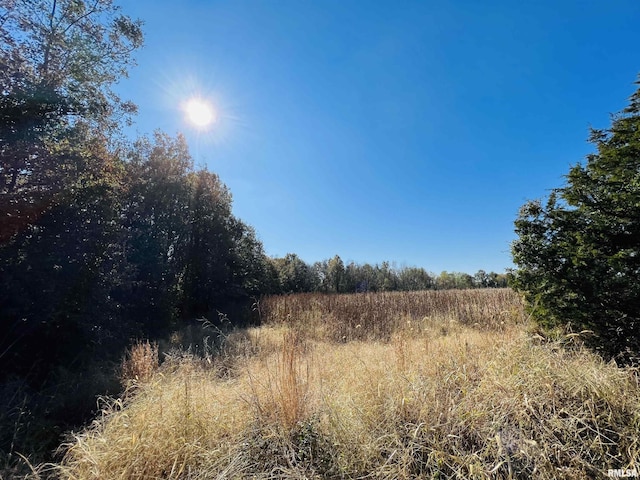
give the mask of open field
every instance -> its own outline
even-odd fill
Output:
[[[62,463],[39,466],[33,478],[53,476],[67,479],[342,478],[564,478],[568,479],[605,478],[608,469],[638,468],[640,457],[640,384],[637,370],[619,368],[582,349],[573,335],[549,341],[532,333],[518,297],[509,290],[461,291],[330,296],[304,295],[264,299],[260,305],[264,326],[226,334],[218,352],[201,358],[173,351],[158,368],[155,348],[147,343],[136,346],[124,368],[130,387],[123,399],[105,400],[103,412],[89,428],[70,437]]]

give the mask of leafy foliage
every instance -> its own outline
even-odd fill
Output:
[[[317,262],[312,265],[307,264],[295,254],[288,254],[282,258],[271,258],[267,269],[270,270],[263,285],[269,285],[269,289],[262,293],[299,293],[308,292],[339,293],[435,290],[477,288],[502,288],[507,286],[507,274],[488,273],[482,270],[473,275],[457,272],[442,272],[438,277],[422,268],[414,267],[396,267],[385,261],[381,265],[359,264],[350,261],[346,266],[340,256],[336,255],[330,259]]]
[[[111,0],[48,0],[35,2],[26,0],[0,0],[0,193],[4,199],[0,204],[0,214],[3,220],[0,230],[0,244],[4,243],[58,203],[64,191],[85,186],[101,179],[114,167],[106,146],[116,140],[116,133],[123,118],[135,111],[135,105],[120,99],[110,87],[127,74],[128,69],[134,62],[131,52],[142,44],[141,23],[121,14]]]
[[[142,44],[141,22],[125,16],[111,0],[0,0],[0,319],[0,392],[15,382],[25,386],[12,395],[0,398],[0,409],[10,413],[0,418],[0,452],[26,451],[36,443],[40,452],[53,447],[58,433],[73,426],[95,406],[95,394],[106,394],[102,378],[93,383],[85,372],[101,370],[96,364],[116,360],[133,338],[157,338],[183,320],[204,317],[216,321],[219,311],[247,313],[252,295],[268,290],[269,264],[254,231],[231,214],[231,196],[216,174],[195,170],[184,138],[158,133],[130,144],[121,138],[119,127],[136,111],[134,105],[117,97],[112,88],[134,63],[132,52]],[[78,391],[65,383],[86,386],[77,400],[66,397]],[[40,429],[49,432],[49,441],[37,441]]]
[[[44,429],[50,433],[74,427],[95,407],[94,395],[105,394],[103,381],[95,383],[96,390],[85,389],[81,408],[52,410],[50,392],[59,388],[60,371],[66,372],[67,381],[88,385],[84,376],[97,362],[116,361],[132,339],[162,337],[186,320],[203,317],[215,322],[222,311],[236,324],[245,321],[254,295],[264,290],[268,261],[253,230],[231,214],[231,195],[216,175],[206,171],[194,171],[184,139],[157,133],[154,138],[139,140],[124,159],[114,158],[115,171],[85,186],[61,191],[48,208],[0,247],[0,314],[4,323],[0,338],[0,387],[18,379],[26,384],[24,397],[10,397],[13,403],[22,401],[33,415],[23,414],[19,404],[4,405],[11,414],[0,419],[0,451],[25,450],[38,441],[31,436]],[[53,449],[59,438],[51,434],[47,448]]]
[[[201,317],[216,319],[218,313],[233,304],[246,303],[250,296],[261,292],[266,278],[267,260],[253,230],[231,214],[231,195],[216,175],[206,171],[194,171],[184,138],[157,133],[153,139],[141,139],[133,147],[127,160],[119,163],[120,173],[111,181],[103,179],[93,185],[64,192],[47,212],[0,250],[0,297],[3,315],[12,327],[0,344],[3,357],[14,366],[7,371],[32,371],[36,362],[43,367],[73,361],[84,350],[109,346],[115,351],[125,346],[131,337],[156,337],[182,319]]]
[[[54,98],[64,98],[65,114],[79,116],[105,126],[117,127],[122,115],[136,110],[133,105],[120,99],[111,88],[114,83],[127,76],[128,70],[135,62],[131,53],[143,43],[141,22],[122,15],[112,0],[44,0],[35,2],[27,0],[0,0],[0,64],[4,67],[1,86],[3,95],[16,96],[26,93],[52,94]]]
[[[512,247],[515,264],[519,267],[513,285],[524,293],[536,318],[547,327],[570,325],[579,330],[590,330],[595,334],[590,340],[593,346],[607,356],[616,358],[625,363],[639,360],[640,314],[640,202],[640,89],[632,98],[630,106],[614,118],[609,130],[592,130],[590,140],[597,148],[597,152],[588,156],[586,164],[575,165],[568,174],[566,186],[555,189],[546,202],[532,201],[523,206],[515,223],[518,236]]]

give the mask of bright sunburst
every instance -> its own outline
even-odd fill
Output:
[[[184,108],[188,121],[197,127],[202,128],[206,127],[215,120],[215,116],[214,111],[209,102],[201,98],[192,98],[185,103]]]

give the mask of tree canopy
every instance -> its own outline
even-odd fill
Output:
[[[120,13],[120,8],[110,0],[0,0],[0,62],[2,74],[0,79],[3,97],[11,97],[16,101],[42,102],[41,106],[52,103],[59,105],[61,113],[117,127],[122,118],[118,115],[133,112],[134,106],[129,102],[122,101],[110,88],[113,84],[127,76],[128,70],[135,62],[132,52],[143,44],[142,22]]]
[[[0,194],[4,195],[0,210],[3,221],[0,231],[0,244],[33,222],[56,203],[63,192],[101,180],[114,168],[109,146],[117,139],[116,133],[125,118],[136,110],[131,102],[121,100],[112,90],[112,85],[127,75],[128,70],[135,62],[131,53],[144,42],[140,22],[123,15],[111,0],[0,0]]]
[[[77,365],[98,349],[116,355],[134,337],[156,337],[185,318],[207,317],[215,320],[219,311],[243,310],[251,296],[263,291],[271,270],[254,230],[232,215],[231,194],[215,173],[195,169],[184,137],[159,133],[132,142],[120,137],[119,128],[136,107],[116,95],[111,87],[125,76],[134,62],[133,51],[142,45],[141,22],[124,15],[111,0],[0,0],[0,313],[7,328],[0,337],[0,358],[7,366],[0,375],[28,374],[36,384],[58,365]]]
[[[640,245],[640,89],[633,94],[629,107],[613,117],[610,129],[591,131],[590,141],[598,150],[587,157],[586,163],[573,166],[566,177],[566,185],[555,189],[546,201],[531,201],[523,206],[515,223],[517,238],[512,247],[513,257],[518,268],[513,285],[524,293],[533,314],[543,325],[549,327],[570,325],[573,330],[594,332],[588,339],[592,346],[607,356],[626,363],[638,361],[640,348]]]

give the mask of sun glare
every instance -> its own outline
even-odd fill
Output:
[[[186,102],[184,109],[189,122],[198,127],[203,128],[212,123],[215,119],[215,117],[213,109],[209,102],[200,98],[193,98]]]

